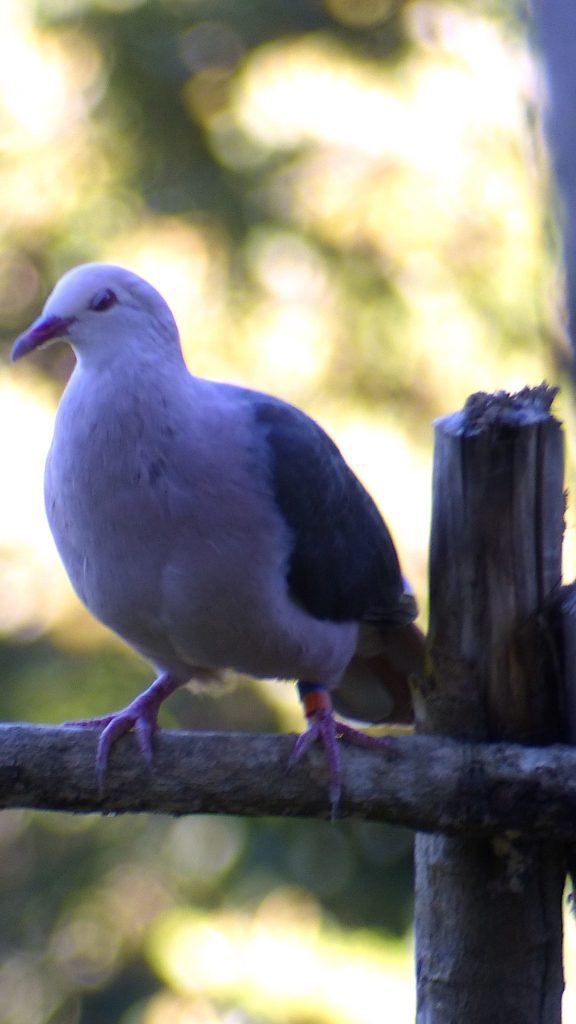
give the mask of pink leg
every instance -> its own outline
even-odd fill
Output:
[[[152,737],[158,726],[157,719],[160,706],[182,683],[167,672],[161,674],[147,689],[140,694],[127,706],[119,711],[106,716],[80,721],[63,723],[67,726],[86,727],[100,726],[104,728],[99,738],[96,757],[96,772],[99,788],[103,787],[111,749],[118,739],[123,735],[134,729],[139,747],[147,763],[152,762]]]
[[[336,819],[342,790],[341,773],[341,759],[337,741],[342,738],[354,745],[370,749],[384,749],[388,746],[387,737],[375,737],[367,735],[335,719],[331,701],[328,690],[323,685],[300,682],[298,685],[299,695],[305,711],[309,727],[298,737],[289,761],[289,767],[294,766],[316,741],[320,742],[325,750],[330,777],[329,794],[332,821]]]

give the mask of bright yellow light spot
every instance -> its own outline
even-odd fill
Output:
[[[324,261],[308,242],[298,235],[285,232],[260,230],[253,232],[249,242],[248,251],[249,260],[255,276],[259,283],[272,295],[282,301],[296,301],[321,302],[325,300],[329,287],[328,273]]]
[[[329,411],[323,422],[338,444],[343,454],[384,513],[398,549],[402,554],[402,566],[413,587],[420,593],[426,593],[427,550],[421,540],[428,537],[431,511],[431,465],[427,453],[415,448],[404,433],[400,432],[397,425],[386,418],[368,414],[360,408],[352,406],[333,415]]]
[[[297,400],[302,393],[321,384],[328,368],[333,348],[335,294],[324,260],[312,246],[299,236],[282,231],[256,230],[250,236],[247,247],[247,255],[254,278],[267,297],[252,302],[238,330],[238,335],[242,342],[241,355],[245,382]]]
[[[66,84],[58,58],[50,44],[42,51],[34,45],[28,20],[29,12],[28,5],[17,0],[5,0],[0,7],[0,94],[4,117],[10,127],[8,131],[4,128],[3,143],[12,149],[21,144],[25,135],[30,142],[42,143],[52,137],[68,107]]]
[[[33,232],[58,222],[60,233],[66,219],[81,208],[87,209],[108,180],[119,174],[122,168],[121,150],[115,149],[114,165],[99,147],[98,133],[90,123],[90,115],[105,86],[101,54],[93,40],[79,32],[44,34],[35,29],[32,4],[26,0],[5,0],[0,6],[0,114],[3,124],[2,144],[3,158],[0,170],[0,223],[4,232],[15,226],[20,237],[26,228]]]
[[[285,1020],[288,1015],[349,1024],[377,1024],[381,1019],[383,1005],[396,1024],[406,1024],[413,1019],[414,1001],[410,951],[405,943],[388,943],[362,933],[341,933],[323,924],[317,909],[312,915],[309,896],[303,902],[300,893],[284,888],[267,898],[252,917],[239,914],[212,915],[209,919],[183,910],[169,914],[159,922],[152,935],[150,954],[154,965],[166,982],[180,995],[188,998],[200,995],[232,1001],[249,1013],[264,1013],[268,1019]]]
[[[244,356],[251,385],[295,399],[307,387],[313,386],[320,378],[327,365],[330,355],[330,341],[325,318],[319,310],[310,305],[269,301],[258,304],[251,311],[244,325]]]
[[[54,621],[71,599],[71,592],[58,558],[45,518],[43,495],[43,468],[52,433],[54,404],[48,389],[15,369],[0,371],[0,434],[5,439],[0,449],[0,477],[3,482],[0,510],[0,629],[5,631],[42,629]]]
[[[72,46],[66,47],[53,36],[43,37],[33,31],[30,5],[22,0],[4,0],[0,7],[0,98],[6,123],[3,134],[3,143],[10,151],[50,143],[57,146],[63,135],[69,134],[86,115],[89,103],[87,89],[93,88],[102,69],[98,51],[85,37],[78,35],[68,41]]]
[[[512,48],[490,21],[453,8],[446,12],[441,5],[435,25],[441,34],[427,63],[416,56],[405,60],[398,71],[382,65],[361,65],[335,46],[319,39],[274,43],[260,49],[247,64],[237,95],[237,117],[246,132],[268,147],[291,146],[306,141],[347,148],[375,157],[393,156],[420,167],[448,187],[471,169],[476,151],[462,144],[465,138],[483,145],[487,133],[520,134],[527,63],[520,50]]]
[[[388,132],[399,132],[402,108],[397,99],[383,88],[382,73],[358,67],[354,61],[327,44],[315,40],[293,43],[274,43],[264,47],[252,57],[240,82],[237,97],[237,116],[242,127],[262,145],[271,148],[293,145],[307,141],[344,145],[374,154],[387,149]],[[386,132],[375,131],[374,126],[386,123]]]
[[[224,280],[222,241],[206,225],[196,224],[171,217],[150,218],[142,221],[137,229],[115,238],[108,251],[104,252],[102,258],[126,266],[146,279],[156,287],[170,305],[180,330],[183,346],[192,372],[202,375],[218,375],[218,358],[213,349],[213,344],[221,326]]]

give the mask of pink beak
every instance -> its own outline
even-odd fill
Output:
[[[74,321],[75,317],[67,317],[49,316],[39,318],[23,333],[17,338],[12,349],[11,356],[12,361],[16,361],[50,341],[66,337],[69,328]]]

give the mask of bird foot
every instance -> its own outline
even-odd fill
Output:
[[[311,713],[308,717],[308,727],[298,738],[292,751],[288,764],[289,770],[296,764],[315,742],[319,741],[325,750],[327,761],[330,781],[329,786],[329,797],[331,809],[331,819],[336,820],[341,796],[341,759],[338,747],[337,730],[338,725],[331,710],[323,709]]]
[[[388,745],[388,737],[376,737],[368,735],[335,719],[329,694],[324,687],[308,684],[299,684],[300,697],[304,706],[309,726],[297,739],[289,760],[289,769],[296,764],[315,742],[321,742],[326,755],[330,780],[329,787],[329,795],[332,821],[336,820],[342,793],[342,778],[339,739],[343,739],[353,745],[368,749],[385,749]]]
[[[96,761],[96,774],[99,790],[103,790],[110,754],[113,746],[123,735],[134,730],[140,751],[149,766],[152,762],[153,753],[152,742],[154,733],[158,727],[158,715],[161,703],[181,684],[166,672],[157,678],[148,689],[137,696],[129,705],[117,712],[96,718],[64,723],[65,727],[104,727],[97,744]]]

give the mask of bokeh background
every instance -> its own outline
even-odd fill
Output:
[[[272,391],[306,408],[331,432],[386,515],[425,614],[433,418],[460,408],[470,392],[562,380],[566,352],[558,318],[557,244],[540,122],[538,73],[528,47],[524,5],[496,0],[0,0],[0,376],[0,718],[53,722],[103,713],[127,703],[150,678],[150,670],[90,619],[69,590],[42,515],[42,469],[58,397],[72,366],[72,354],[58,346],[15,368],[8,364],[9,344],[37,313],[53,283],[69,266],[94,259],[123,263],[150,279],[170,301],[179,322],[189,366],[196,372]],[[252,1024],[367,1024],[413,1020],[411,836],[385,826],[225,819],[107,818],[4,812],[0,816],[0,1024]],[[217,700],[183,691],[162,712],[166,727],[298,731],[302,718],[292,686],[246,681]],[[573,520],[569,511],[566,570],[573,575]],[[572,419],[566,395],[558,411]],[[569,987],[565,1013],[576,1013]]]

